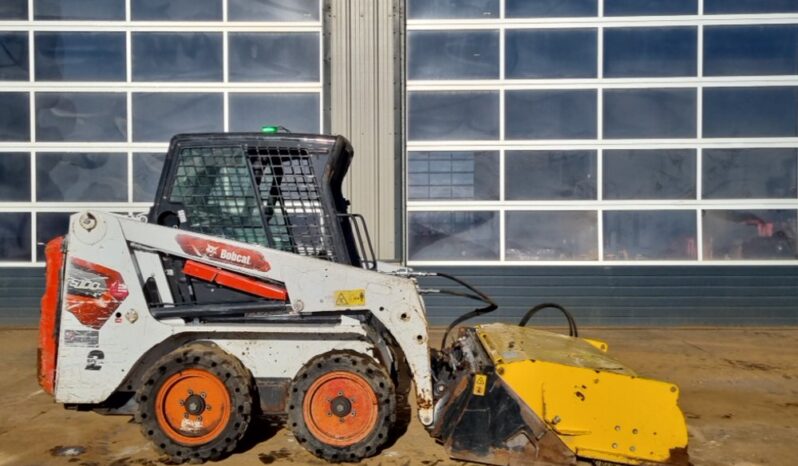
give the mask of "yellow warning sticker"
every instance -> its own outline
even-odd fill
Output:
[[[357,306],[361,306],[365,305],[365,289],[354,289],[352,290],[341,290],[335,291],[334,295],[336,307]]]
[[[485,394],[487,382],[487,376],[483,374],[476,374],[475,376],[473,390],[473,394],[479,396],[484,396]]]

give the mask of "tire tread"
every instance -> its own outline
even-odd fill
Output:
[[[356,352],[344,350],[331,352],[315,357],[304,366],[295,377],[289,393],[288,408],[288,425],[299,444],[316,456],[331,462],[357,462],[365,458],[376,455],[388,440],[396,421],[397,409],[397,401],[394,385],[384,368],[371,358]],[[305,424],[302,407],[306,392],[316,378],[328,372],[336,370],[346,370],[356,373],[366,379],[375,391],[380,406],[377,425],[370,435],[363,440],[347,447],[337,447],[326,444],[312,435]]]
[[[211,460],[218,460],[230,455],[246,432],[252,417],[253,397],[252,376],[239,360],[226,353],[214,345],[203,343],[191,343],[164,356],[153,365],[145,374],[143,378],[144,382],[136,393],[136,399],[140,404],[134,420],[139,423],[144,436],[150,440],[159,452],[168,456],[171,462],[180,464],[186,462],[198,464]],[[185,446],[174,441],[159,427],[155,414],[155,401],[160,384],[173,374],[192,367],[204,369],[220,378],[228,389],[231,397],[231,416],[228,425],[216,438],[205,444],[196,446]]]

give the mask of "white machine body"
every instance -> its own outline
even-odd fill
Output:
[[[369,270],[244,243],[146,223],[106,212],[86,211],[72,215],[67,237],[58,326],[58,345],[55,384],[56,401],[67,404],[98,404],[108,399],[128,381],[135,370],[158,356],[153,351],[159,347],[207,340],[238,358],[255,378],[291,378],[314,356],[335,350],[351,350],[379,359],[395,357],[365,319],[376,319],[399,347],[415,385],[421,423],[428,425],[433,422],[432,378],[425,311],[415,280],[400,275]],[[166,309],[173,302],[164,267],[159,257],[163,254],[179,257],[266,283],[280,284],[287,291],[290,318],[277,323],[202,323],[181,318],[156,318],[149,308],[143,289],[148,280],[154,281]],[[70,288],[85,289],[93,298],[94,311],[80,314],[82,304],[67,296]],[[81,265],[88,264],[114,278],[105,280],[106,289],[82,270]],[[339,318],[328,321],[311,319],[325,314]],[[353,294],[359,294],[356,300],[345,299]]]

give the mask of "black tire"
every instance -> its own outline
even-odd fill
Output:
[[[213,345],[194,343],[183,347],[163,357],[144,374],[142,385],[136,393],[139,408],[134,419],[141,424],[141,431],[154,445],[157,450],[167,455],[173,463],[191,462],[196,463],[220,459],[230,454],[247,431],[252,414],[253,388],[250,372],[235,358]],[[206,396],[204,392],[198,395],[190,390],[186,392],[185,418],[202,424],[202,414],[207,418],[221,416],[211,432],[201,435],[197,431],[187,430],[184,425],[176,429],[167,419],[165,412],[167,400],[174,401],[178,390],[197,383],[187,379],[184,385],[174,385],[172,381],[193,373],[200,374],[204,382],[213,384],[220,389]],[[220,407],[229,407],[227,418],[219,413]],[[190,438],[190,442],[181,440],[180,435]],[[217,404],[217,410],[213,412],[211,403]],[[194,407],[193,416],[189,411],[189,406]],[[180,407],[184,407],[184,400],[180,400]],[[228,397],[225,402],[224,390]]]
[[[369,357],[352,351],[335,351],[315,357],[301,369],[293,381],[289,396],[288,425],[299,443],[313,454],[330,462],[356,462],[378,453],[388,440],[396,419],[396,397],[394,384],[383,367]],[[307,393],[317,381],[322,381],[333,373],[345,373],[366,383],[373,393],[377,403],[365,411],[377,414],[372,426],[353,443],[341,445],[332,444],[313,433],[314,429],[308,426],[315,421],[307,418],[310,414],[305,408],[306,397],[312,397],[314,393]],[[349,418],[345,415],[327,413],[333,420],[337,415],[342,424]],[[353,397],[350,407],[355,408],[357,402]],[[330,411],[336,410],[332,406],[332,399]]]

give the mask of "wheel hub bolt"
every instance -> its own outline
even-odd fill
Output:
[[[185,401],[185,408],[188,414],[197,416],[202,414],[206,410],[206,405],[204,399],[197,395],[190,395]]]
[[[351,401],[345,397],[339,396],[332,400],[331,405],[331,412],[337,416],[342,418],[348,415],[352,412],[353,407]]]

